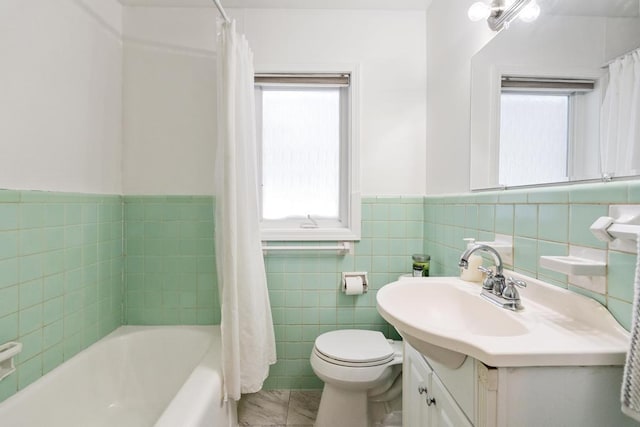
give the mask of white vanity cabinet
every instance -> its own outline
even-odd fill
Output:
[[[448,390],[430,364],[422,355],[405,342],[403,372],[403,425],[411,427],[465,427],[473,425],[469,420],[454,397]],[[473,371],[469,372],[468,367],[474,368],[471,363],[467,367],[463,366],[461,373],[473,381]],[[461,384],[454,378],[451,383],[455,386]]]
[[[567,427],[638,426],[639,424],[622,414],[620,410],[619,396],[622,376],[622,366],[579,366],[492,368],[468,356],[458,369],[451,369],[422,355],[405,341],[403,373],[403,425],[409,427],[443,426],[462,427],[470,426],[487,427],[519,427],[560,426]]]

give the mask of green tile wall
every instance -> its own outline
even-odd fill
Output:
[[[220,320],[214,246],[214,206],[212,197],[202,196],[124,196],[126,272],[125,278],[126,300],[126,324],[219,324]]]
[[[354,254],[342,256],[309,252],[284,253],[272,252],[265,257],[269,290],[276,335],[278,361],[271,369],[265,388],[320,388],[323,384],[313,373],[309,360],[315,338],[321,333],[332,330],[350,328],[378,330],[384,333],[387,337],[398,338],[394,330],[377,313],[375,301],[377,290],[386,283],[396,280],[398,276],[411,270],[411,254],[423,251],[423,198],[389,198],[380,197],[362,199],[362,240],[355,244]],[[362,296],[347,296],[340,291],[341,271],[368,271],[370,290]]]
[[[425,198],[425,249],[432,257],[432,275],[458,275],[457,261],[465,246],[463,237],[471,237],[487,241],[493,240],[496,233],[514,236],[514,262],[508,267],[525,274],[592,297],[604,304],[623,326],[630,328],[636,255],[608,250],[607,293],[598,294],[570,285],[567,276],[539,267],[538,257],[542,255],[568,255],[569,244],[607,250],[607,245],[595,239],[588,227],[600,216],[608,215],[609,204],[640,204],[640,181],[623,182],[587,184],[544,188],[452,195]]]
[[[0,400],[14,393],[123,323],[134,324],[217,324],[220,320],[214,249],[214,202],[212,197],[184,196],[97,196],[21,191],[0,191],[0,342],[19,339],[26,346],[18,361],[19,371],[0,383]],[[514,269],[549,282],[588,295],[603,303],[624,326],[629,328],[635,255],[608,250],[608,291],[600,295],[567,285],[567,276],[539,268],[536,261],[539,254],[566,255],[570,244],[605,249],[587,230],[594,218],[607,213],[609,203],[640,203],[640,181],[429,197],[372,197],[362,199],[362,240],[356,243],[353,254],[343,256],[318,252],[273,252],[266,255],[265,261],[277,342],[278,362],[273,366],[265,388],[319,388],[323,384],[313,373],[308,360],[315,338],[323,332],[343,328],[364,328],[382,331],[387,337],[398,338],[394,330],[378,314],[374,305],[378,288],[411,270],[411,253],[430,253],[432,275],[458,275],[457,260],[464,247],[463,237],[493,240],[495,232],[514,235]],[[370,291],[362,296],[347,296],[339,290],[342,271],[368,271]]]
[[[17,358],[17,371],[0,383],[0,401],[12,395],[122,324],[122,285],[123,263],[122,240],[122,202],[120,196],[107,196],[25,191],[0,190],[0,343],[16,340],[23,343],[23,351]]]

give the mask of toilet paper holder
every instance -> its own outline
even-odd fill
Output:
[[[368,283],[367,272],[342,272],[342,277],[341,286],[342,292],[347,293],[347,279],[354,278],[360,278],[362,282],[363,292],[361,293],[367,293],[368,289]]]

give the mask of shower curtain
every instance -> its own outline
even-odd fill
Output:
[[[609,66],[609,83],[601,109],[601,171],[603,176],[614,176],[640,174],[640,48],[612,62]]]
[[[253,55],[245,38],[236,32],[234,20],[230,23],[222,23],[218,41],[217,102],[218,136],[216,158],[216,253],[221,305],[221,329],[222,333],[224,389],[225,398],[239,400],[241,393],[259,392],[268,374],[270,365],[276,362],[275,342],[262,249],[260,240],[255,115]]]

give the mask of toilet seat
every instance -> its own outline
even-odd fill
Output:
[[[384,365],[392,361],[395,356],[394,350],[382,333],[377,331],[359,330],[338,330],[325,333],[317,337],[314,348],[314,353],[320,358],[329,363],[342,366],[355,367],[368,367]]]

